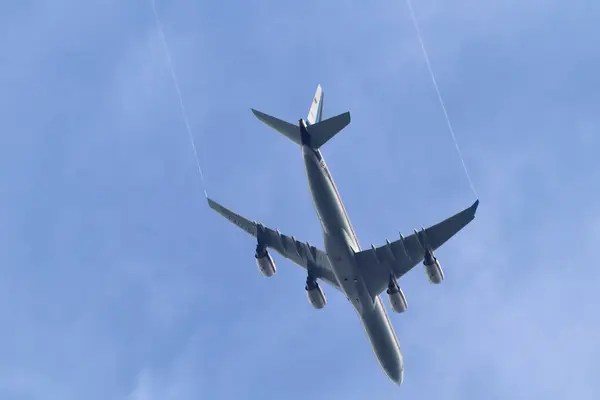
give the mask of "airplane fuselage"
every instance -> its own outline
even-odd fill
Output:
[[[339,194],[324,160],[319,150],[315,150],[304,144],[302,150],[308,182],[314,205],[322,226],[324,238],[324,246],[333,271],[343,292],[357,311],[378,360],[389,377],[397,383],[401,383],[403,376],[403,360],[399,344],[394,331],[380,297],[369,292],[354,257],[354,253],[360,251],[359,244]]]

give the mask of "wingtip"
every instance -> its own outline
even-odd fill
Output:
[[[260,111],[253,108],[250,108],[251,111],[256,118],[264,123],[265,123],[265,118],[269,117],[268,115]]]
[[[207,202],[210,208],[216,209],[215,208],[215,206],[218,204],[215,201],[210,198],[211,197],[206,196]]]
[[[350,111],[348,111],[346,112],[348,123],[348,125],[351,121],[351,115]]]
[[[473,204],[471,207],[471,208],[474,215],[477,210],[479,205],[480,200],[478,198]]]

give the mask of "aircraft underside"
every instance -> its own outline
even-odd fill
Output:
[[[257,118],[301,147],[309,187],[317,215],[323,228],[325,250],[323,250],[250,220],[226,208],[209,198],[209,206],[256,239],[255,259],[261,274],[267,277],[275,276],[277,269],[269,248],[306,270],[305,289],[309,303],[316,309],[323,309],[327,303],[326,296],[318,281],[324,282],[343,293],[357,311],[378,361],[390,379],[399,384],[402,380],[404,367],[399,344],[380,297],[380,293],[386,292],[392,311],[402,313],[407,311],[407,299],[398,284],[399,279],[418,264],[422,263],[428,279],[432,284],[440,284],[444,279],[443,269],[433,253],[474,219],[480,201],[441,222],[406,236],[400,234],[398,239],[377,247],[373,245],[368,249],[361,250],[356,236],[334,182],[319,149],[351,122],[349,113],[322,120],[323,94],[319,84],[306,121],[302,119],[295,125],[252,109]]]

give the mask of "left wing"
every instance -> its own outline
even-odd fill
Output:
[[[433,251],[437,249],[473,220],[479,204],[479,199],[473,205],[437,224],[405,237],[400,234],[400,239],[392,242],[386,241],[386,245],[361,251],[355,254],[355,258],[372,296],[376,296],[386,289],[392,272],[397,279],[405,274],[424,259],[426,247]]]
[[[315,279],[321,279],[337,289],[340,289],[337,279],[331,269],[327,254],[321,250],[307,243],[299,242],[292,236],[280,234],[278,230],[273,230],[258,223],[241,216],[226,208],[209,198],[207,198],[210,207],[243,230],[256,238],[263,245],[276,251],[284,257],[292,261],[306,270],[308,266]]]

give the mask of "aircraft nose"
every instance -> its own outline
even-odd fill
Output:
[[[399,363],[395,363],[392,365],[387,366],[386,371],[387,374],[392,381],[399,385],[402,384],[403,380],[403,371],[404,373],[403,363],[400,361]]]

